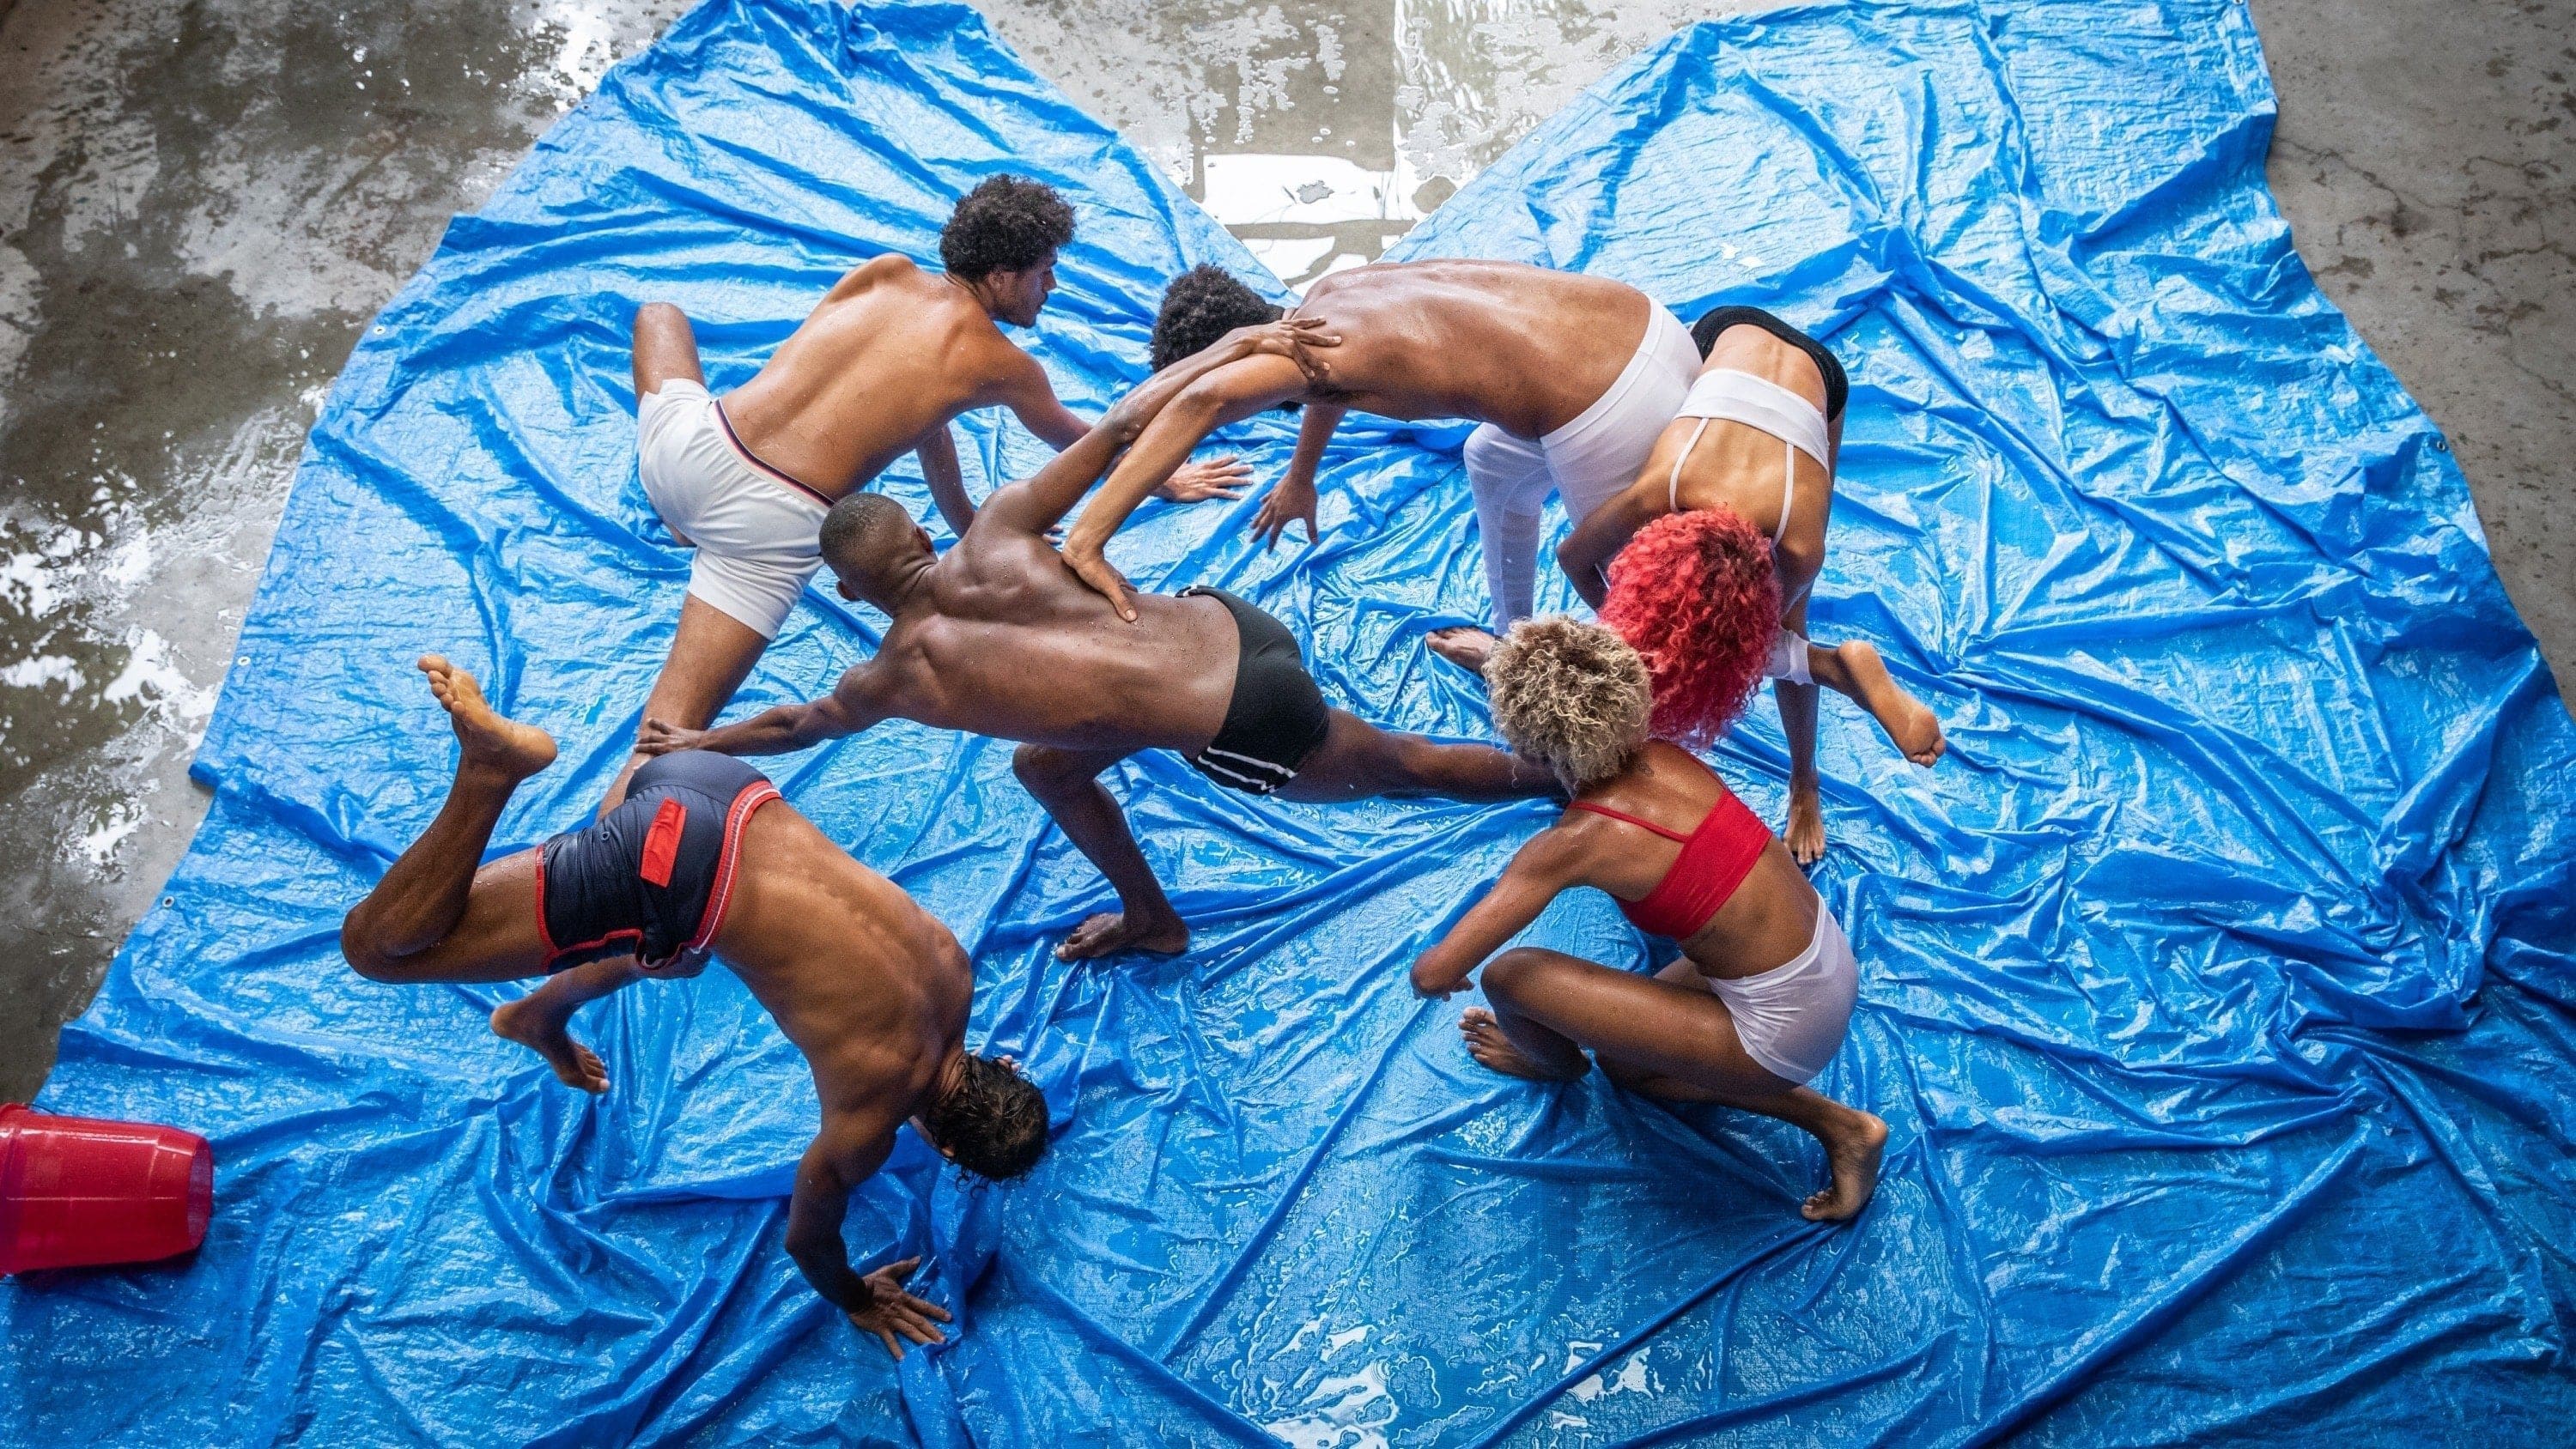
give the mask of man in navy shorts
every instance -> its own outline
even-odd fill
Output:
[[[344,920],[341,948],[358,973],[384,983],[483,982],[546,975],[544,986],[493,1013],[492,1028],[539,1051],[566,1083],[597,1093],[608,1086],[601,1060],[567,1034],[573,1009],[646,975],[697,974],[712,952],[733,969],[808,1059],[821,1105],[821,1125],[796,1174],[785,1245],[816,1289],[901,1358],[901,1339],[938,1343],[947,1312],[902,1290],[915,1258],[861,1276],[851,1268],[840,1231],[850,1190],[881,1167],[906,1120],[951,1162],[990,1179],[1016,1178],[1034,1166],[1048,1142],[1045,1099],[1007,1060],[972,1055],[963,1045],[973,986],[971,964],[949,931],[894,885],[851,858],[790,806],[760,772],[721,754],[665,754],[636,771],[625,799],[591,825],[477,868],[498,818],[519,783],[552,763],[556,743],[541,729],[497,715],[465,672],[434,655],[419,661],[462,746],[455,780],[438,816]]]

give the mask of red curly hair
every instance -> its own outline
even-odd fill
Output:
[[[1656,519],[1638,532],[1609,565],[1609,594],[1599,616],[1645,659],[1655,702],[1650,727],[1656,736],[1702,747],[1714,742],[1741,711],[1764,674],[1781,619],[1780,591],[1770,539],[1731,508],[1693,509]]]

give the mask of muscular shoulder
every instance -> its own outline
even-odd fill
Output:
[[[1586,865],[1604,842],[1592,826],[1601,822],[1601,817],[1568,808],[1555,824],[1529,839],[1515,855],[1509,869],[1513,873],[1556,888],[1586,882]]]
[[[832,289],[827,300],[843,300],[882,286],[899,286],[922,275],[921,269],[909,258],[897,253],[887,253],[871,259],[845,272]]]

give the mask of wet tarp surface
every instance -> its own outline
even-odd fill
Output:
[[[509,989],[372,987],[338,961],[337,918],[434,811],[453,753],[411,657],[442,650],[565,746],[502,822],[499,850],[579,821],[616,770],[677,610],[687,563],[635,483],[626,325],[646,299],[689,310],[718,388],[741,382],[845,267],[889,249],[925,258],[955,196],[1004,168],[1063,187],[1082,221],[1031,347],[1081,410],[1137,379],[1161,282],[1196,260],[1252,265],[1211,221],[954,7],[723,0],[694,12],[559,125],[368,331],[320,419],[198,769],[219,795],[191,853],[65,1044],[43,1106],[188,1125],[217,1143],[219,1209],[203,1252],[178,1270],[34,1277],[0,1287],[0,1433],[23,1442],[690,1442],[1520,1444],[2409,1439],[2564,1442],[2575,1235],[2571,724],[2489,565],[2462,480],[2436,430],[2311,284],[2261,183],[2273,101],[2246,10],[2216,1],[1803,8],[1690,30],[1625,66],[1453,199],[1399,253],[1514,257],[1625,278],[1688,319],[1715,302],[1762,302],[1827,335],[1855,383],[1817,635],[1871,637],[1948,723],[1951,757],[1922,773],[1833,700],[1821,746],[1833,850],[1816,874],[1863,960],[1862,1007],[1822,1086],[1892,1124],[1884,1187],[1855,1227],[1802,1224],[1819,1154],[1780,1124],[1483,1074],[1403,970],[1548,811],[1406,802],[1332,810],[1250,802],[1154,756],[1113,779],[1198,939],[1184,958],[1061,966],[1047,947],[1108,892],[1009,777],[1006,746],[898,724],[773,765],[791,800],[955,929],[979,974],[973,1041],[1029,1057],[1064,1125],[1025,1186],[968,1190],[908,1138],[851,1215],[863,1262],[919,1251],[962,1332],[897,1368],[808,1291],[780,1247],[789,1171],[816,1118],[802,1063],[728,973],[633,990],[580,1021],[616,1081],[593,1102],[483,1027]],[[1485,735],[1480,697],[1418,645],[1424,628],[1482,615],[1456,429],[1349,426],[1327,462],[1323,546],[1262,555],[1240,537],[1252,505],[1147,509],[1113,553],[1143,585],[1220,581],[1293,621],[1336,702],[1417,730]],[[764,661],[741,707],[821,692],[880,622],[813,594]],[[1718,753],[1725,776],[1776,822],[1785,754],[1766,705]],[[1564,902],[1536,937],[1642,967],[1646,948],[1596,896]],[[1036,441],[984,415],[967,422],[970,482],[1034,468]],[[1271,478],[1291,435],[1265,420],[1231,439]],[[928,517],[915,474],[884,486]]]

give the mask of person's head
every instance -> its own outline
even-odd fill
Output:
[[[821,558],[836,574],[839,591],[844,598],[866,601],[890,613],[905,583],[923,566],[937,559],[929,536],[901,505],[879,493],[853,492],[832,505],[823,523],[819,539]]]
[[[1647,741],[1652,701],[1648,672],[1639,654],[1611,630],[1560,615],[1521,621],[1494,647],[1484,668],[1495,726],[1518,755],[1547,764],[1571,793],[1615,777],[1632,765]]]
[[[1642,528],[1608,566],[1609,592],[1600,617],[1643,657],[1652,682],[1654,705],[1651,727],[1656,735],[1694,745],[1711,743],[1726,730],[1762,677],[1780,625],[1780,594],[1770,540],[1734,510],[1723,507],[1666,515]]]
[[[985,180],[960,201],[940,235],[941,260],[949,275],[968,287],[995,318],[1021,326],[1033,325],[1055,285],[1054,266],[1058,251],[1072,239],[1075,223],[1073,210],[1053,188],[1022,176],[1000,175]]]
[[[985,1057],[959,1052],[957,1072],[937,1100],[920,1116],[919,1123],[934,1146],[949,1161],[988,1180],[1005,1181],[1025,1175],[1040,1160],[1048,1144],[1049,1121],[1046,1101],[1039,1089],[1020,1074],[1013,1059]]]
[[[1202,263],[1177,278],[1166,289],[1151,338],[1151,365],[1157,372],[1176,361],[1195,355],[1237,328],[1274,322],[1284,314],[1282,308],[1262,298],[1242,281],[1215,265]]]

